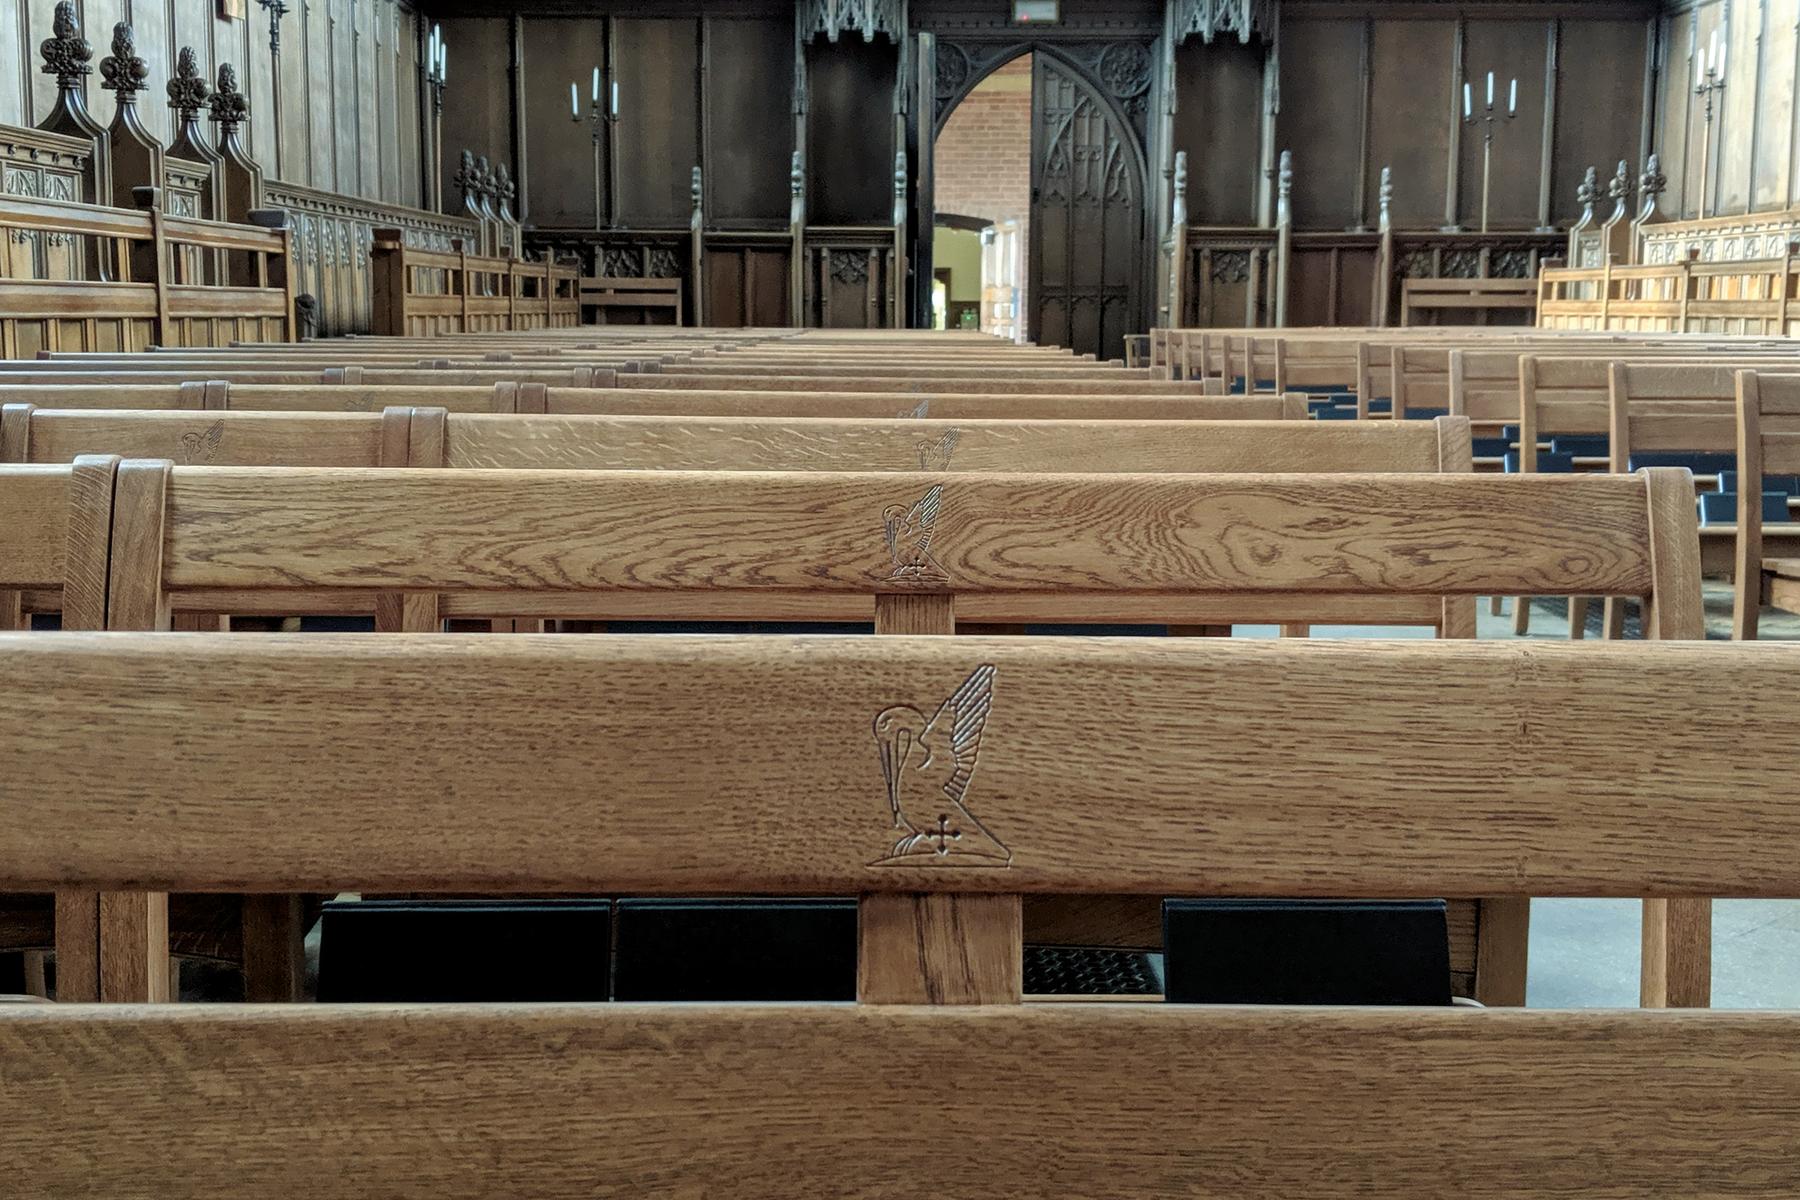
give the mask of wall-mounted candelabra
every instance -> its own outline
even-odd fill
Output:
[[[282,141],[280,134],[282,127],[281,49],[280,27],[282,18],[288,13],[289,7],[285,0],[256,0],[260,7],[269,15],[269,45],[271,57],[271,89],[273,125],[276,132],[273,138],[274,150],[274,170],[276,179],[283,176]]]
[[[1480,230],[1483,234],[1489,232],[1492,148],[1497,120],[1511,120],[1517,117],[1518,82],[1516,77],[1509,82],[1506,108],[1503,114],[1497,108],[1495,74],[1491,71],[1486,74],[1485,105],[1478,110],[1474,107],[1471,83],[1465,81],[1463,85],[1463,119],[1466,126],[1480,122],[1483,126],[1483,153]]]
[[[591,129],[593,165],[593,196],[596,231],[616,225],[616,185],[612,171],[603,171],[603,162],[617,158],[612,151],[616,143],[616,128],[619,118],[619,85],[615,78],[606,90],[606,103],[602,105],[602,74],[598,65],[592,71],[588,119]],[[571,120],[579,124],[583,118],[579,98],[578,84],[570,82]]]
[[[430,208],[434,211],[442,211],[443,164],[442,149],[442,125],[443,99],[447,78],[447,48],[439,25],[434,23],[429,33],[426,49],[425,78],[428,93],[430,156]]]
[[[1702,175],[1698,216],[1702,218],[1709,216],[1709,192],[1712,179],[1711,158],[1712,129],[1715,117],[1716,98],[1725,88],[1726,44],[1716,28],[1713,33],[1709,52],[1695,57],[1693,65],[1693,93],[1703,101],[1703,134],[1701,164]]]

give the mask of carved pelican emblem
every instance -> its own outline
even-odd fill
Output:
[[[960,438],[960,431],[954,427],[946,430],[940,438],[935,441],[921,441],[917,446],[920,469],[928,471],[948,471],[953,451]]]
[[[869,865],[940,866],[1010,866],[1011,853],[968,808],[967,797],[977,766],[982,735],[992,707],[996,667],[986,664],[977,667],[928,720],[921,710],[910,705],[892,705],[876,715],[873,724],[897,839],[888,853]]]
[[[221,443],[225,429],[224,422],[220,419],[203,432],[190,430],[181,435],[182,454],[184,463],[191,465],[197,462],[210,462]]]
[[[896,503],[883,510],[886,543],[895,568],[888,578],[892,581],[940,581],[947,578],[942,566],[929,554],[942,504],[943,484],[932,486],[917,502],[908,507]]]

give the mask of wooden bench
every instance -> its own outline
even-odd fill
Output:
[[[1452,324],[1486,324],[1495,313],[1509,318],[1525,313],[1529,324],[1529,315],[1536,312],[1538,287],[1535,279],[1468,279],[1434,278],[1403,280],[1401,288],[1401,326],[1412,326],[1420,315],[1434,317],[1447,312],[1476,315],[1476,321],[1457,321]]]
[[[1304,396],[1107,395],[1014,393],[703,391],[550,386],[540,383],[302,383],[264,384],[214,380],[181,382],[162,380],[123,387],[110,383],[15,385],[0,380],[0,404],[32,404],[47,408],[226,409],[265,411],[368,412],[401,405],[442,407],[454,412],[502,412],[607,415],[893,419],[899,417],[922,419],[1293,420],[1307,417]]]
[[[1765,476],[1800,474],[1800,376],[1744,371],[1737,374],[1736,412],[1738,424],[1738,507],[1735,537],[1735,586],[1733,638],[1750,641],[1757,637],[1761,603],[1765,601],[1785,611],[1800,612],[1800,548],[1776,558],[1766,556],[1770,530],[1764,524],[1760,501]]]
[[[882,598],[905,587],[958,596],[957,611],[978,620],[1172,620],[1198,623],[1330,619],[1350,606],[1345,597],[1415,598],[1425,603],[1495,592],[1660,594],[1647,623],[1652,636],[1693,636],[1699,620],[1692,495],[1682,472],[1572,479],[1417,476],[1206,476],[894,475],[674,472],[248,470],[117,464],[105,614],[108,629],[168,628],[170,612],[365,611],[396,592],[408,596],[385,627],[431,631],[444,616],[542,616],[819,619],[818,592],[874,612],[877,630],[893,631],[910,600]],[[936,497],[928,559],[910,557],[904,531]],[[1156,555],[1121,557],[1117,548],[1170,528],[1182,532]],[[1418,556],[1418,545],[1464,546],[1453,559]],[[1676,994],[1705,997],[1704,982],[1681,977]],[[339,597],[338,605],[311,608],[311,594]]]
[[[1267,1200],[1322,1194],[1519,1198],[1711,1195],[1787,1200],[1800,1167],[1792,1100],[1800,1090],[1800,1017],[1790,1013],[1312,1009],[1021,1004],[1019,895],[1116,890],[1148,895],[1800,895],[1800,810],[1783,800],[1800,742],[1794,707],[1762,703],[1800,668],[1792,647],[1247,644],[914,639],[717,640],[703,656],[672,640],[72,636],[0,638],[0,678],[43,683],[0,690],[0,749],[13,819],[0,826],[0,887],[515,891],[828,894],[860,897],[859,1005],[81,1007],[18,1005],[0,1013],[0,1060],[25,1102],[7,1117],[16,1195],[313,1196],[322,1147],[355,1169],[333,1175],[331,1195],[356,1200],[531,1195],[553,1200],[656,1193],[794,1198],[913,1191],[954,1198],[1051,1194]],[[957,842],[894,853],[896,820],[923,824],[906,771],[885,786],[880,738],[948,700],[969,729]],[[1723,678],[1722,714],[1759,755],[1692,717],[1692,682]],[[1517,737],[1492,738],[1494,713],[1532,713]],[[973,1147],[947,1159],[945,1142],[968,1131]]]
[[[587,324],[684,325],[682,281],[678,278],[637,278],[584,276],[579,280],[582,317]]]

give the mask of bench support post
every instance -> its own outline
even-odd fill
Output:
[[[1653,594],[1641,602],[1643,637],[1658,640],[1705,640],[1704,605],[1697,582],[1700,577],[1698,519],[1690,473],[1680,468],[1655,468],[1644,471],[1648,495]],[[1645,1007],[1709,1007],[1711,979],[1711,899],[1645,899],[1643,912],[1640,1004]]]

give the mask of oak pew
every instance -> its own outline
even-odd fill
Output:
[[[0,1060],[21,1100],[7,1116],[16,1195],[318,1196],[320,1146],[354,1170],[332,1172],[328,1195],[344,1200],[729,1194],[789,1198],[913,1192],[970,1200],[997,1195],[1191,1196],[1221,1200],[1454,1193],[1479,1200],[1605,1195],[1789,1198],[1799,1168],[1800,1016],[1790,1013],[1283,1009],[1021,1004],[1019,896],[1110,889],[1153,895],[1800,895],[1800,811],[1780,797],[1800,763],[1800,714],[1758,701],[1800,669],[1800,650],[1784,647],[1070,641],[1066,639],[714,639],[698,654],[691,639],[148,637],[0,637],[0,679],[43,679],[41,688],[0,687],[0,755],[15,819],[0,825],[0,887],[591,891],[623,883],[635,891],[857,895],[861,909],[858,1005],[11,1007],[0,1014]],[[978,695],[954,842],[918,806],[919,781],[883,772],[883,729]],[[1719,680],[1727,718],[1768,753],[1742,756],[1687,704],[1699,672]],[[1491,738],[1494,712],[1534,713],[1517,738]],[[947,1164],[944,1131],[978,1140]],[[173,737],[170,713],[208,738]],[[1366,717],[1353,729],[1332,722],[1349,705]],[[789,717],[770,733],[771,690]],[[937,1133],[904,1137],[923,1113]],[[1394,731],[1369,755],[1367,729]]]
[[[1736,378],[1738,505],[1735,535],[1734,640],[1752,640],[1757,637],[1761,604],[1766,601],[1787,612],[1800,612],[1800,550],[1778,557],[1767,557],[1767,533],[1760,502],[1764,479],[1770,475],[1800,475],[1800,376],[1741,371]]]
[[[430,631],[446,616],[800,620],[876,618],[881,630],[881,594],[908,588],[958,596],[958,612],[974,620],[1173,621],[1196,624],[1357,619],[1356,596],[1391,623],[1397,602],[1409,597],[1426,612],[1452,601],[1459,630],[1473,623],[1468,597],[1497,590],[1543,594],[1656,592],[1648,627],[1653,637],[1696,636],[1698,600],[1692,495],[1683,472],[1564,479],[1402,475],[1052,475],[506,471],[258,470],[143,463],[115,493],[116,522],[144,534],[114,541],[108,584],[108,628],[169,628],[171,611],[291,613],[304,595],[308,611],[369,611],[382,595],[408,594],[386,627]],[[1706,994],[1685,968],[1673,986],[1681,997]],[[1671,487],[1686,493],[1680,512],[1665,503]],[[1120,547],[1155,544],[1155,553],[1121,555]],[[1419,546],[1458,547],[1452,555],[1420,554]]]
[[[442,407],[454,412],[509,412],[566,415],[652,415],[774,417],[1113,420],[1295,420],[1307,417],[1304,396],[1101,395],[1020,393],[692,391],[664,391],[636,388],[566,387],[527,383],[453,384],[265,384],[207,381],[137,383],[126,389],[110,383],[13,386],[0,381],[0,405],[31,404],[44,408],[229,409],[260,411],[368,412],[399,405]]]

